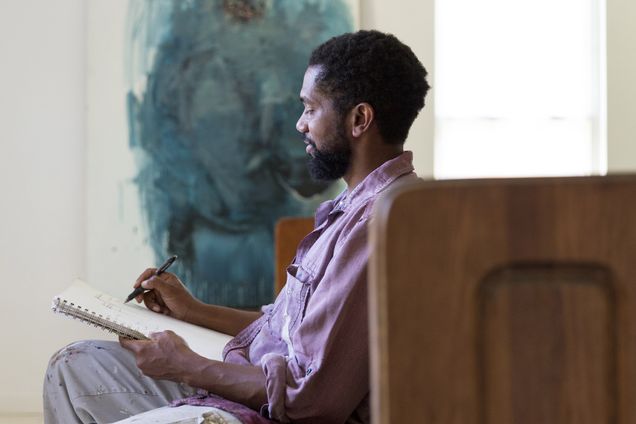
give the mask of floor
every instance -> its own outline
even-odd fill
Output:
[[[43,424],[43,418],[41,414],[12,414],[10,415],[0,414],[0,424]]]

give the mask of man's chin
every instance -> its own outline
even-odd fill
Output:
[[[330,182],[338,180],[344,176],[345,172],[343,171],[333,169],[328,166],[319,159],[315,157],[310,155],[307,165],[310,176],[314,181],[321,182]]]
[[[310,176],[312,180],[316,183],[330,183],[335,181],[339,179],[341,177],[335,178],[334,178],[330,176],[324,175],[320,173],[314,173],[310,171]]]

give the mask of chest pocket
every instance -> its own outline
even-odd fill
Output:
[[[300,323],[304,315],[310,291],[312,278],[310,273],[300,265],[292,264],[287,269],[288,276],[286,285],[284,289],[284,300],[282,306],[282,315],[283,320],[281,330],[281,337],[287,345],[289,357],[295,359],[295,354],[291,337],[295,329]]]

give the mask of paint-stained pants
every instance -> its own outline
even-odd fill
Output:
[[[122,348],[117,342],[101,341],[82,341],[67,346],[52,357],[45,376],[44,387],[44,420],[46,424],[97,423],[111,423],[149,410],[166,406],[170,401],[192,395],[196,390],[186,385],[164,380],[157,380],[144,376],[137,367],[132,353]]]

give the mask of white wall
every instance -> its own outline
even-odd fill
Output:
[[[375,29],[393,34],[412,49],[428,71],[429,75],[427,79],[432,88],[427,95],[426,105],[414,123],[404,148],[414,151],[414,164],[417,174],[424,178],[433,178],[434,121],[434,110],[435,82],[433,77],[434,63],[434,0],[361,0],[361,29]]]
[[[0,412],[17,411],[36,411],[41,409],[41,384],[48,359],[53,352],[66,343],[79,338],[102,337],[103,333],[52,315],[49,309],[51,297],[65,287],[74,276],[86,276],[85,246],[85,139],[85,2],[81,0],[0,0],[0,147],[0,192],[2,196],[0,211],[0,266],[2,295],[0,299],[0,330],[2,334],[0,374],[3,384],[0,388]],[[636,52],[633,48],[636,40],[636,4],[631,0],[608,0],[609,158],[611,170],[636,170],[634,102],[636,98]],[[433,0],[362,0],[361,24],[363,28],[375,28],[393,33],[412,47],[429,71],[433,71]],[[433,140],[433,88],[425,108],[411,132],[407,147],[415,151],[418,174],[432,176]]]
[[[607,100],[608,160],[608,172],[632,172],[636,171],[636,25],[636,0],[607,0],[607,64],[608,96]]]
[[[51,297],[69,283],[72,277],[84,274],[84,119],[84,4],[82,0],[57,0],[53,2],[33,0],[1,1],[0,6],[0,144],[2,148],[0,155],[0,286],[0,332],[2,336],[0,370],[0,411],[36,411],[41,409],[41,385],[48,359],[54,351],[72,339],[93,334],[90,330],[71,322],[53,316],[50,310]]]

